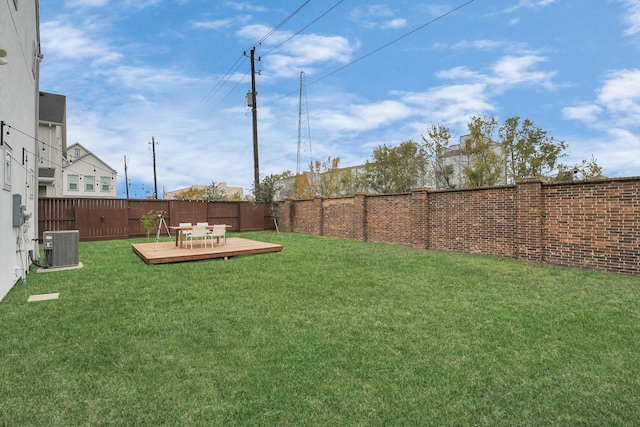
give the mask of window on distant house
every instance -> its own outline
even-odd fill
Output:
[[[79,187],[79,176],[77,175],[68,175],[68,187],[69,191],[78,191]]]
[[[93,176],[85,176],[85,191],[91,192],[95,191],[95,177]]]
[[[108,177],[100,177],[101,183],[100,182],[101,190],[103,192],[109,192],[110,190],[110,178]]]
[[[75,156],[76,158],[80,157],[80,148],[75,148]]]

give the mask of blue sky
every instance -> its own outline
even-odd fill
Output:
[[[513,116],[531,119],[550,136],[568,143],[567,165],[595,157],[608,177],[640,176],[640,0],[499,0],[385,1],[342,0],[215,1],[207,0],[46,0],[40,2],[42,60],[40,90],[67,96],[68,145],[78,141],[118,171],[118,196],[125,196],[124,159],[126,155],[131,197],[142,197],[154,188],[151,138],[156,139],[156,168],[159,193],[198,184],[226,182],[250,192],[254,177],[251,109],[246,106],[246,93],[251,89],[250,62],[242,53],[256,46],[257,90],[260,175],[298,170],[298,144],[302,171],[309,161],[340,157],[342,166],[359,165],[370,159],[374,148],[383,144],[396,145],[411,139],[418,142],[431,124],[448,125],[456,138],[467,133],[466,123],[472,115],[494,116],[500,121]],[[300,97],[301,72],[304,93]]]

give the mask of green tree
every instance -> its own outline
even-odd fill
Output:
[[[276,199],[277,185],[278,181],[287,178],[291,176],[291,172],[287,171],[281,174],[272,174],[263,178],[262,181],[253,187],[253,197],[254,203],[264,205],[268,207],[272,216],[276,230],[279,234],[279,230],[277,221],[279,217],[278,206]]]
[[[583,160],[579,167],[579,171],[582,179],[587,179],[604,178],[604,169],[598,165],[596,158],[592,155],[591,160]]]
[[[562,164],[558,164],[558,172],[555,181],[564,182],[570,182],[576,180],[585,180],[599,178],[604,178],[603,171],[605,170],[597,164],[597,158],[593,157],[589,160],[582,160],[580,166],[570,166]]]
[[[364,179],[367,185],[378,193],[392,193],[405,192],[419,185],[423,185],[427,169],[427,162],[424,148],[414,141],[408,140],[397,146],[382,145],[373,150],[373,159],[364,165]]]
[[[203,199],[207,201],[226,201],[229,199],[226,193],[220,186],[220,185],[212,181],[210,185],[206,186],[203,192]]]
[[[202,188],[198,188],[193,186],[181,191],[175,196],[176,200],[204,200],[204,191]]]
[[[145,228],[147,235],[148,240],[150,235],[155,231],[159,224],[163,213],[162,211],[155,211],[151,210],[144,215],[140,218],[140,220]]]
[[[499,183],[501,178],[504,174],[503,170],[504,162],[503,156],[501,153],[500,146],[496,144],[495,139],[498,123],[494,117],[486,118],[482,118],[478,116],[473,116],[468,124],[469,134],[461,142],[460,152],[463,157],[463,161],[462,172],[466,187],[475,188],[495,185]]]
[[[340,169],[340,157],[331,158],[330,155],[325,162],[315,161],[309,163],[309,171],[296,176],[296,188],[294,193],[294,197],[299,198],[308,198],[316,196],[335,197],[351,193],[352,191],[351,185],[352,177],[350,170]]]
[[[435,183],[437,188],[454,188],[453,180],[454,169],[452,165],[447,163],[447,154],[452,136],[451,130],[447,127],[440,124],[437,125],[433,124],[427,130],[427,136],[422,136],[425,155],[429,164],[427,173],[431,179],[430,181]]]
[[[505,120],[504,124],[499,131],[500,142],[505,156],[506,174],[507,179],[512,182],[519,178],[528,177],[549,177],[551,173],[558,168],[558,159],[563,156],[568,145],[563,141],[548,137],[546,132],[535,125],[533,121],[527,119],[521,120],[520,117],[515,116]]]

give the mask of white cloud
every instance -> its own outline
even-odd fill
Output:
[[[634,70],[626,70],[618,71],[612,74],[609,80],[607,80],[599,92],[598,100],[611,114],[615,116],[618,123],[640,127],[640,69]]]
[[[44,54],[52,54],[60,58],[76,60],[102,58],[116,59],[121,56],[112,50],[108,45],[103,42],[93,39],[84,31],[76,27],[69,26],[59,21],[49,21],[41,24],[42,43]]]
[[[226,4],[232,8],[239,11],[262,12],[266,12],[268,9],[264,7],[258,6],[255,5],[247,2],[227,2]]]
[[[538,64],[547,60],[539,55],[525,55],[523,56],[508,56],[504,57],[494,64],[493,69],[496,88],[502,85],[513,86],[521,84],[529,84],[540,85],[549,88],[555,87],[552,80],[556,73],[555,72],[534,70],[534,67]]]
[[[249,15],[238,15],[238,16],[215,20],[201,21],[197,21],[192,23],[192,28],[196,29],[215,30],[226,29],[239,24],[244,24],[249,21],[253,18]]]
[[[504,13],[512,13],[524,9],[534,9],[541,8],[552,5],[558,1],[556,0],[521,0],[515,5],[510,7],[503,10]]]
[[[640,0],[621,0],[621,1],[626,9],[626,12],[623,16],[623,20],[627,27],[625,31],[625,35],[632,36],[640,33]]]
[[[464,80],[472,82],[480,82],[492,88],[496,92],[503,92],[513,87],[520,85],[539,85],[548,89],[555,87],[552,80],[556,73],[552,71],[542,71],[535,68],[537,64],[547,61],[546,59],[538,55],[526,54],[528,55],[514,56],[510,55],[500,58],[490,66],[491,74],[483,73],[479,71],[473,70],[465,66],[456,67],[438,72],[437,77],[453,80]]]
[[[290,77],[297,76],[302,70],[309,74],[313,73],[316,65],[326,63],[345,63],[349,61],[358,44],[352,45],[347,38],[340,36],[326,36],[315,34],[304,34],[291,38],[292,34],[288,32],[276,32],[264,42],[267,53],[263,54],[262,61],[262,67],[266,77]],[[269,33],[271,29],[261,25],[250,25],[244,27],[237,32],[237,36],[250,40],[255,40]],[[285,41],[288,42],[280,47],[277,46]],[[272,54],[268,51],[277,47]]]
[[[142,67],[122,66],[117,66],[119,67],[104,69],[100,73],[111,80],[114,87],[122,86],[138,90],[149,90],[166,93],[175,90],[183,86],[198,81],[195,78],[186,76],[179,72],[174,70],[164,69],[159,69],[146,66]]]
[[[598,131],[602,135],[594,135],[591,141],[579,140],[577,148],[583,159],[589,157],[596,147],[599,154],[598,159],[600,163],[610,169],[616,170],[619,176],[637,176],[640,167],[640,69],[616,71],[612,73],[597,92],[596,98],[593,102],[564,108],[563,115],[566,119],[577,120],[589,128]],[[617,147],[613,151],[610,147]]]
[[[230,18],[217,20],[209,21],[201,21],[192,23],[192,28],[199,29],[205,29],[216,30],[230,27],[234,22],[234,20]]]
[[[360,132],[369,131],[399,120],[405,119],[412,114],[411,109],[405,104],[397,101],[389,100],[365,104],[344,106],[343,108],[336,108],[329,110],[325,110],[317,114],[317,123],[320,128],[333,129],[338,129],[342,132]]]
[[[588,126],[605,130],[617,127],[624,127],[632,129],[640,129],[640,69],[624,70],[613,72],[597,92],[597,96],[594,102],[576,106],[566,107],[563,111],[566,118],[583,121]],[[601,121],[595,120],[599,117],[603,118]]]
[[[101,7],[106,6],[109,2],[109,0],[70,0],[65,4],[69,7],[84,7],[88,8],[93,7]]]
[[[407,23],[407,20],[403,18],[396,18],[389,21],[382,23],[380,27],[383,29],[398,29],[406,27]]]
[[[349,16],[351,20],[355,21],[366,28],[373,29],[398,29],[406,27],[408,21],[404,18],[395,17],[395,13],[387,5],[379,4],[369,6],[363,9],[358,7],[355,8],[351,11]]]
[[[593,104],[585,104],[577,106],[571,107],[566,107],[562,110],[563,112],[563,116],[567,119],[574,120],[578,120],[587,123],[593,123],[597,121],[599,117],[603,110],[600,106]]]

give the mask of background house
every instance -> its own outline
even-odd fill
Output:
[[[0,300],[6,295],[17,281],[26,277],[30,264],[29,253],[37,254],[37,214],[37,202],[36,179],[39,160],[36,145],[36,139],[38,128],[39,68],[42,57],[40,50],[38,0],[0,1],[0,153],[3,159],[0,171]]]
[[[63,160],[62,181],[62,190],[60,196],[65,197],[85,197],[108,198],[115,198],[117,192],[116,187],[117,175],[117,171],[109,166],[79,143],[75,143],[67,148],[67,158]]]
[[[38,197],[58,197],[62,196],[63,183],[62,178],[63,162],[67,155],[66,138],[66,97],[62,95],[40,92],[39,99],[38,153],[40,158],[38,168]]]
[[[75,143],[71,147],[67,147],[66,134],[66,96],[44,92],[40,92],[39,99],[39,118],[37,150],[39,156],[38,175],[38,197],[82,197],[115,198],[117,185],[117,172],[79,143]]]

